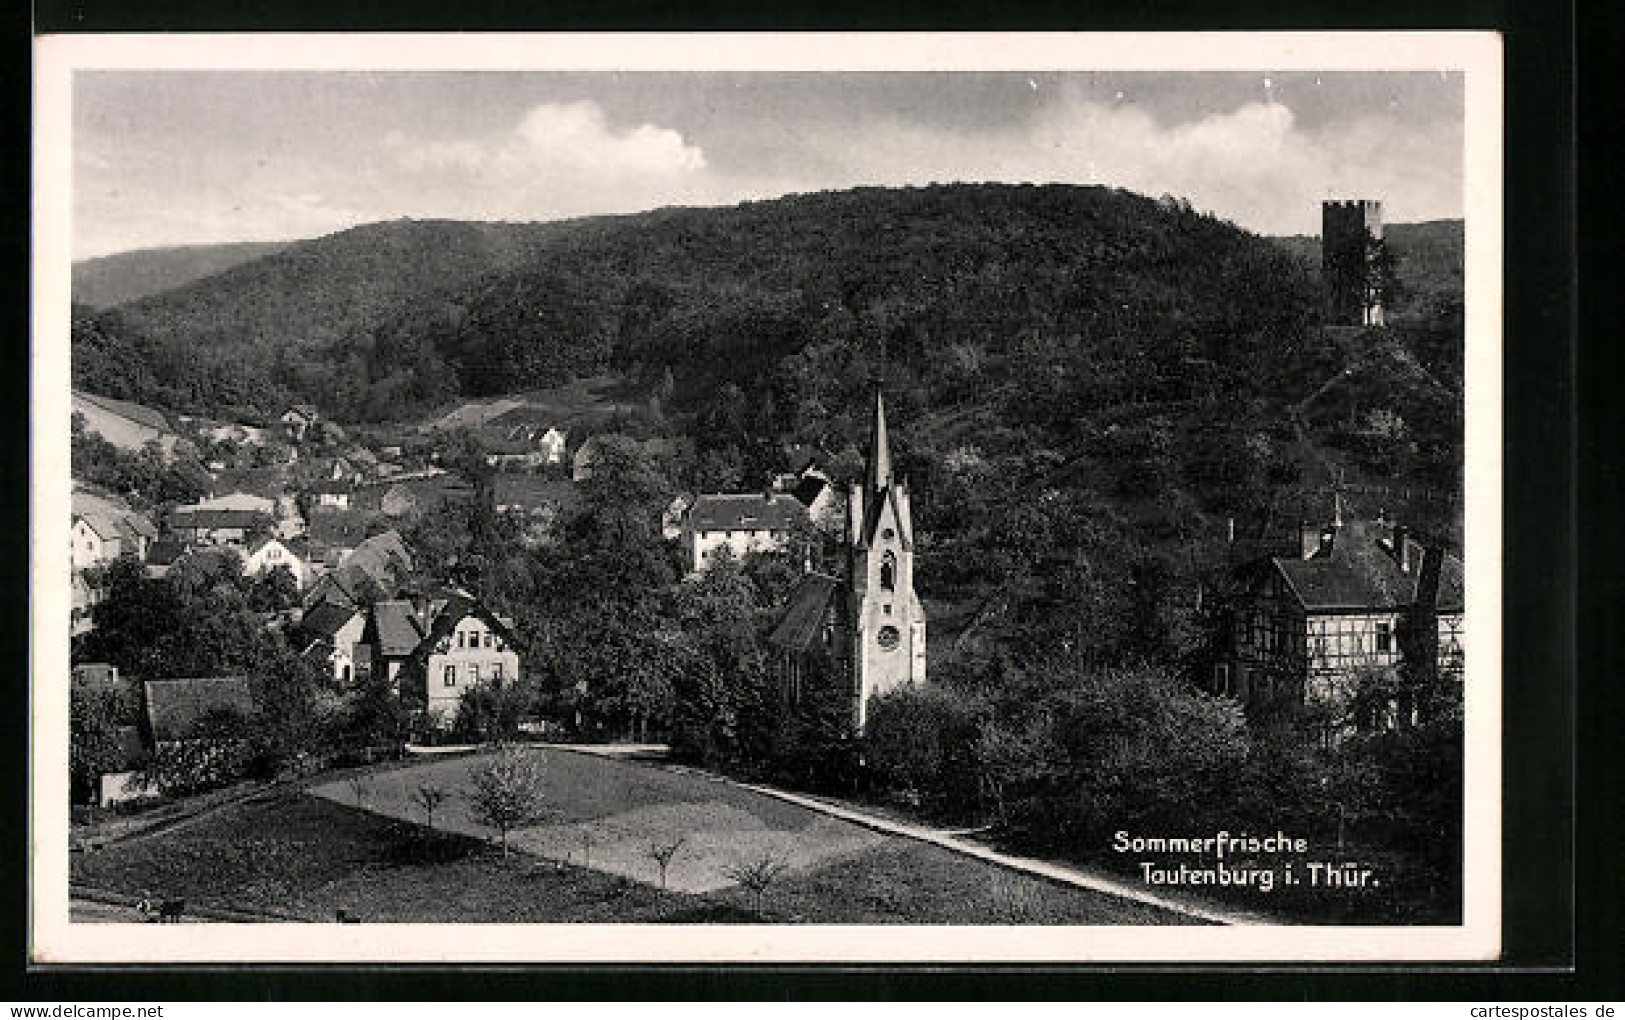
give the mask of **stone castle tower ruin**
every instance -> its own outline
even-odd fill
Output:
[[[1336,326],[1382,326],[1384,321],[1382,267],[1378,264],[1383,238],[1382,208],[1380,200],[1361,200],[1322,202],[1322,275],[1326,286],[1328,324]]]

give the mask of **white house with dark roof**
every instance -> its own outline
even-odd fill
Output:
[[[312,571],[310,566],[295,550],[291,545],[279,538],[268,535],[261,535],[243,548],[244,560],[244,574],[251,576],[259,576],[280,567],[286,567],[292,575],[300,591],[306,590],[312,579]]]
[[[696,497],[688,511],[682,534],[686,560],[691,571],[704,571],[725,547],[737,559],[753,552],[769,552],[785,548],[795,531],[808,521],[807,508],[792,495],[768,491],[764,493],[738,494],[706,494]]]

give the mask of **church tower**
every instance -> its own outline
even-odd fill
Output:
[[[876,388],[865,477],[849,490],[847,539],[849,567],[847,577],[852,672],[858,730],[863,728],[869,698],[902,683],[925,680],[926,616],[914,592],[914,536],[907,484],[894,476],[888,440],[883,398]]]

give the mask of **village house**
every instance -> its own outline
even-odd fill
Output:
[[[539,424],[522,422],[513,424],[488,426],[480,430],[481,443],[486,448],[486,464],[496,468],[533,470],[550,465],[562,464],[565,455],[566,434],[556,428],[542,429]]]
[[[315,496],[317,506],[344,509],[350,508],[353,483],[348,479],[325,479],[315,484],[311,490]]]
[[[1384,728],[1411,723],[1415,707],[1406,699],[1360,706],[1356,688],[1364,667],[1403,667],[1427,681],[1461,682],[1463,670],[1463,573],[1460,558],[1416,541],[1405,526],[1385,521],[1343,521],[1340,507],[1331,524],[1322,528],[1303,527],[1297,555],[1270,558],[1243,566],[1237,573],[1237,590],[1229,602],[1226,648],[1213,673],[1212,688],[1252,707],[1282,700],[1298,705],[1315,705],[1330,712],[1327,739],[1348,728]]]
[[[499,687],[520,678],[520,662],[511,629],[512,621],[498,616],[467,592],[459,592],[438,609],[430,620],[422,638],[399,671],[403,691],[410,685],[423,692],[429,716],[449,721],[454,717],[466,692],[483,682]]]
[[[114,692],[123,691],[118,666],[108,663],[81,663],[71,667],[71,680],[73,684],[89,691],[107,691]]]
[[[273,532],[274,522],[270,515],[248,510],[221,510],[178,507],[171,511],[169,519],[169,532],[178,540],[188,545],[243,545],[252,534]]]
[[[280,567],[287,568],[301,591],[308,587],[312,579],[311,567],[290,543],[267,534],[250,541],[244,549],[244,574],[257,577]]]
[[[304,440],[307,431],[321,422],[320,410],[309,404],[295,404],[288,408],[278,419],[285,429],[289,438],[296,442]]]
[[[690,571],[703,571],[714,561],[721,549],[728,548],[737,560],[752,552],[769,552],[785,548],[796,530],[808,521],[806,509],[794,497],[769,491],[765,493],[739,494],[705,494],[697,497],[689,509],[683,531],[684,555]]]
[[[423,640],[430,619],[438,607],[435,603],[390,599],[375,603],[368,614],[357,651],[358,662],[364,659],[371,675],[384,675],[399,693],[399,674]]]
[[[808,519],[813,526],[824,533],[834,535],[839,533],[844,525],[845,502],[837,488],[828,477],[816,468],[809,468],[800,476],[788,492],[806,508]]]
[[[166,577],[170,570],[187,552],[186,544],[171,538],[155,540],[150,546],[145,564],[146,575],[150,578],[159,579]]]
[[[414,566],[410,551],[397,531],[391,530],[361,541],[343,557],[331,571],[320,576],[305,595],[304,604],[312,608],[324,601],[363,608],[377,600],[392,598],[410,582]]]
[[[71,563],[74,570],[79,571],[107,564],[126,554],[143,561],[154,536],[151,525],[135,515],[125,518],[115,518],[104,515],[82,515],[74,514],[71,530]]]
[[[146,557],[152,541],[156,540],[156,529],[146,517],[134,511],[126,501],[114,496],[101,494],[76,484],[71,497],[70,558],[72,569],[78,571],[105,564],[126,555],[143,561]]]
[[[278,501],[276,498],[242,491],[235,491],[224,495],[205,499],[189,505],[186,509],[211,510],[236,510],[253,512],[276,517]]]
[[[310,563],[316,571],[335,568],[360,545],[364,538],[366,522],[364,516],[348,509],[318,505],[311,508],[306,535],[310,550]]]
[[[353,683],[366,668],[365,655],[358,650],[367,626],[367,614],[353,605],[343,605],[336,602],[321,602],[304,614],[296,629],[296,639],[303,646],[299,655],[309,661],[321,663],[336,681],[347,685]]]

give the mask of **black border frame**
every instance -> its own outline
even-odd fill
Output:
[[[1331,0],[1309,10],[1281,0],[1233,0],[1220,11],[1192,0],[1164,4],[1154,13],[1134,2],[1097,3],[1087,9],[1067,0],[895,0],[880,8],[852,0],[770,4],[710,0],[674,9],[643,0],[561,2],[539,10],[518,0],[373,3],[362,0],[36,0],[35,33],[166,31],[599,31],[858,30],[1491,29],[1503,33],[1506,71],[1505,287],[1504,862],[1504,962],[1493,965],[1068,966],[458,967],[202,967],[30,968],[26,962],[26,825],[0,842],[11,881],[0,887],[0,908],[15,924],[6,931],[7,995],[24,1000],[310,998],[915,998],[1531,998],[1620,997],[1618,885],[1601,870],[1620,866],[1620,767],[1606,746],[1614,715],[1592,706],[1576,717],[1579,619],[1595,691],[1616,678],[1595,659],[1619,652],[1604,603],[1578,604],[1582,581],[1591,594],[1620,596],[1618,530],[1587,517],[1583,530],[1590,555],[1580,560],[1579,404],[1619,419],[1618,400],[1588,371],[1582,395],[1577,357],[1575,11],[1560,0]],[[27,686],[18,683],[0,729],[14,764],[3,790],[9,819],[27,818]],[[16,87],[5,125],[20,142],[5,165],[16,196],[27,195],[30,52],[0,69]],[[12,528],[8,567],[23,583],[7,587],[5,647],[27,662],[27,528]],[[27,436],[28,347],[13,343],[14,372],[3,374],[8,425]],[[0,461],[13,521],[27,522],[23,461]],[[1576,812],[1576,762],[1584,760],[1598,781],[1590,811]],[[1619,506],[1620,477],[1595,470],[1586,497]],[[1586,43],[1616,53],[1623,34],[1617,9]],[[1587,456],[1608,457],[1607,442],[1625,431],[1605,421],[1587,431]],[[27,230],[14,232],[13,252],[27,280]],[[13,336],[28,336],[26,306],[12,313]],[[1612,94],[1592,86],[1604,106]]]

